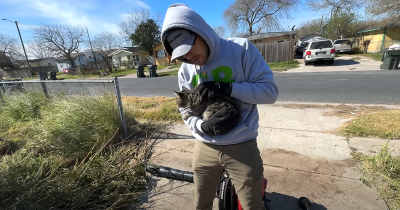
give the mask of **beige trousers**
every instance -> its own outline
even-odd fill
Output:
[[[253,139],[240,144],[221,146],[203,143],[199,141],[196,142],[194,152],[193,167],[195,188],[195,208],[198,210],[211,210],[223,169],[227,172],[232,181],[234,187],[239,200],[244,210],[263,210],[264,208],[262,200],[262,187],[263,165],[256,139]]]

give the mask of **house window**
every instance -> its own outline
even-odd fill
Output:
[[[166,57],[166,55],[165,50],[159,50],[155,51],[157,53],[155,53],[157,58],[162,58]]]
[[[133,55],[133,60],[136,61],[141,61],[139,59],[139,55]]]

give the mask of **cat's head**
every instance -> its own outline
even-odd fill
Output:
[[[190,90],[185,87],[182,87],[182,91],[180,92],[178,92],[174,91],[176,101],[177,105],[179,108],[183,108],[188,107],[188,93],[189,95]]]

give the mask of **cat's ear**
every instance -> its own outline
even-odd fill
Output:
[[[184,94],[180,92],[173,91],[176,97],[177,97],[181,98]]]
[[[189,91],[189,89],[184,86],[182,86],[182,90],[186,90]]]

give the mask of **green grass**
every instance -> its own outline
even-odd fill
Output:
[[[46,99],[42,93],[28,93],[21,95],[4,97],[4,102],[0,108],[0,209],[119,209],[131,206],[145,190],[146,176],[144,170],[144,162],[149,150],[146,139],[142,137],[147,128],[144,124],[137,123],[133,110],[125,109],[129,132],[134,134],[135,142],[125,140],[121,133],[118,111],[114,96],[84,98],[86,97],[62,98]]]
[[[371,137],[375,137],[387,139],[400,139],[400,110],[388,110],[361,116],[349,122],[345,127],[341,129],[345,135],[354,136]]]
[[[387,142],[377,154],[371,157],[359,154],[353,154],[360,162],[361,170],[362,179],[363,183],[370,187],[375,186],[378,190],[380,195],[385,201],[391,210],[400,209],[400,157],[393,157],[391,153],[392,149],[389,148]]]
[[[160,77],[171,76],[178,76],[178,74],[179,70],[175,70],[173,71],[158,73],[159,78]]]
[[[295,68],[299,67],[299,62],[296,60],[292,61],[285,62],[273,63],[268,63],[268,64],[272,71],[279,71],[277,72],[285,71],[289,69]]]
[[[382,53],[374,53],[376,54],[372,53],[369,53],[365,54],[358,54],[358,56],[362,56],[371,58],[376,61],[381,61],[382,57]]]

